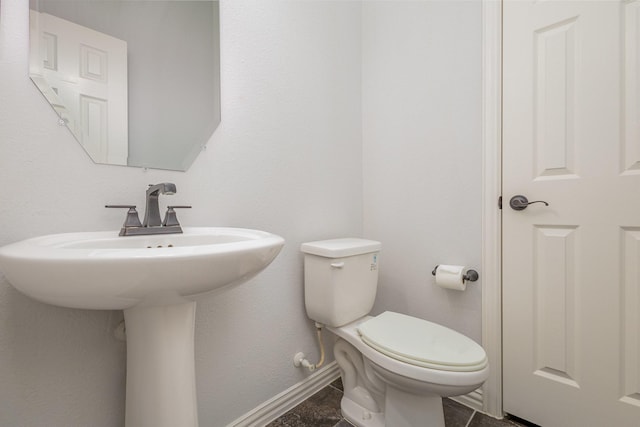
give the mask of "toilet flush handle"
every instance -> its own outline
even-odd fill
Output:
[[[334,262],[336,263],[331,263],[331,267],[334,268],[343,268],[345,264],[344,262]]]

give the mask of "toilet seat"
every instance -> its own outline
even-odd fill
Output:
[[[398,313],[390,312],[385,312],[358,325],[357,330],[363,342],[374,349],[394,359],[416,366],[437,370],[460,372],[478,371],[487,365],[487,358],[484,349],[474,341],[464,335],[438,324]]]
[[[418,381],[426,383],[457,387],[462,386],[467,386],[473,384],[480,385],[487,379],[489,372],[489,366],[488,362],[483,366],[474,371],[449,371],[441,369],[433,369],[412,364],[391,357],[381,352],[364,342],[358,330],[360,325],[373,318],[370,316],[365,316],[349,324],[339,327],[335,327],[327,326],[327,330],[345,340],[352,345],[367,359],[376,365],[396,374]],[[441,394],[444,395],[456,395],[454,394]]]

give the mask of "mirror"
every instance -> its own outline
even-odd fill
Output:
[[[216,130],[220,120],[219,1],[200,0],[30,0],[30,77],[74,136],[96,163],[186,171]]]

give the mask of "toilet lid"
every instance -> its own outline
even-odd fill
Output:
[[[421,319],[393,312],[385,312],[364,322],[358,326],[358,332],[365,343],[380,352],[390,357],[407,363],[432,369],[452,371],[474,371],[484,368],[487,364],[487,358],[484,349],[473,340],[457,332],[443,326]]]

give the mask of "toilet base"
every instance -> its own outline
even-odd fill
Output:
[[[345,396],[341,399],[341,411],[344,418],[356,427],[385,427],[384,413],[380,413],[372,412]]]
[[[343,397],[341,401],[341,409],[343,417],[356,427],[445,427],[442,399],[439,395],[417,395],[401,391],[392,387],[387,387],[385,398],[385,413],[379,413],[371,412],[347,397]]]
[[[442,403],[442,397],[434,394],[429,394],[421,395],[410,393],[397,389],[392,386],[388,386],[386,390],[385,401],[385,425],[389,427],[445,427]]]

